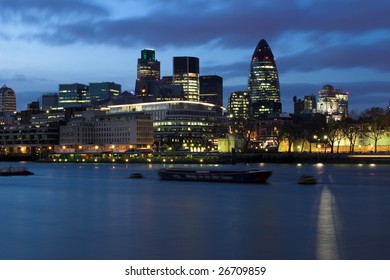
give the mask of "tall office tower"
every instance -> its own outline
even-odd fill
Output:
[[[155,50],[151,49],[144,49],[142,50],[141,51],[141,58],[138,59],[137,70],[137,80],[144,80],[142,79],[151,80],[160,80],[160,62],[156,60],[155,55]]]
[[[10,88],[5,85],[2,85],[4,86],[0,88],[0,113],[7,114],[12,114],[16,112],[16,95],[13,89]]]
[[[40,98],[39,99],[39,106],[40,110],[48,110],[59,107],[58,106],[58,93],[45,93],[47,94],[42,94]]]
[[[331,119],[336,120],[341,120],[348,117],[348,92],[344,92],[340,89],[336,89],[331,85],[325,85],[319,93],[319,96],[317,108],[318,113],[325,114],[328,122],[330,118]]]
[[[138,59],[137,70],[137,78],[135,86],[135,96],[139,97],[145,102],[149,101],[153,101],[155,89],[160,79],[160,62],[156,60],[155,55],[155,50],[151,49],[142,49],[141,52],[141,58]]]
[[[64,108],[69,107],[81,107],[88,106],[90,103],[90,99],[87,85],[76,83],[72,84],[60,84],[59,87],[59,106]]]
[[[245,133],[247,125],[247,121],[250,116],[251,100],[249,93],[246,91],[238,91],[231,93],[231,94],[228,100],[228,105],[227,110],[229,114],[230,124],[230,131],[234,133],[240,134]]]
[[[209,76],[200,76],[200,102],[209,103],[221,106],[223,106],[223,78],[219,76],[215,75],[211,75]]]
[[[307,113],[316,113],[317,109],[316,95],[311,95],[309,96],[305,96],[304,99],[304,112]]]
[[[268,114],[281,112],[280,90],[278,73],[273,53],[267,42],[262,38],[256,47],[256,48],[252,56],[249,75],[248,88],[252,101],[252,113],[254,117],[265,116]]]
[[[231,93],[231,94],[228,100],[228,105],[227,110],[229,114],[230,114],[232,118],[245,119],[249,118],[250,114],[251,100],[249,93],[246,91],[238,91]]]
[[[182,85],[183,89],[184,99],[190,101],[200,101],[199,94],[200,90],[199,81],[199,58],[195,57],[173,57],[173,84],[178,85]]]
[[[118,97],[121,92],[121,85],[113,82],[104,82],[100,83],[90,83],[89,86],[89,94],[91,101],[95,101],[108,100],[114,97]]]
[[[295,95],[293,99],[294,105],[294,113],[295,115],[306,114],[316,113],[317,110],[315,109],[317,108],[316,97],[315,95],[310,95],[312,96],[305,96],[303,100],[299,99],[298,100],[296,96]]]

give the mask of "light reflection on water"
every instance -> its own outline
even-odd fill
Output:
[[[332,195],[327,186],[325,186],[321,194],[319,209],[318,213],[317,230],[317,248],[316,255],[317,259],[328,260],[335,259],[339,259],[338,252],[337,242],[336,235],[336,227],[335,223],[337,212],[336,205],[332,204]]]
[[[54,164],[20,163],[35,172],[35,176],[0,178],[0,259],[390,259],[390,253],[386,248],[390,247],[390,209],[389,166],[282,164],[218,165],[214,167],[229,169],[251,167],[270,169],[274,172],[268,184],[263,185],[187,182],[171,182],[158,180],[156,170],[162,165],[108,164]],[[296,184],[300,175],[311,175],[317,177],[319,184],[312,186],[303,186]],[[143,179],[135,180],[127,179],[131,172],[138,172],[144,175]],[[0,162],[0,168],[7,165]]]

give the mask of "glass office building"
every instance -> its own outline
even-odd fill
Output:
[[[173,84],[178,85],[182,85],[183,89],[184,99],[190,101],[200,101],[200,92],[199,69],[199,58],[195,57],[188,57],[173,57]]]
[[[208,75],[206,76],[200,76],[200,102],[210,103],[216,105],[223,106],[223,78],[219,76],[215,75]]]
[[[217,106],[212,104],[189,101],[164,101],[160,102],[152,102],[109,106],[109,114],[132,112],[143,112],[151,115],[153,121],[155,145],[159,147],[155,150],[180,150],[203,151],[211,148],[210,146],[213,139],[219,138],[227,132],[225,117],[223,115],[223,107]]]
[[[82,107],[89,106],[90,104],[89,88],[87,85],[76,83],[72,84],[60,84],[59,87],[59,97],[58,101],[60,107]]]
[[[244,91],[237,91],[232,93],[231,93],[230,97],[229,97],[227,110],[230,115],[230,117],[234,118],[245,119],[249,118],[250,114],[250,110],[251,100],[248,92]]]
[[[99,83],[90,83],[89,86],[89,94],[91,101],[97,101],[108,100],[114,97],[118,97],[121,92],[121,85],[113,82],[103,82]]]
[[[275,113],[280,113],[281,111],[280,93],[279,78],[274,56],[267,42],[263,38],[258,44],[252,56],[248,84],[248,91],[250,94],[252,101],[252,113],[255,117]]]

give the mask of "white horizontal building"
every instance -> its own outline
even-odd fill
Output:
[[[60,127],[60,151],[65,152],[99,152],[106,151],[123,152],[130,149],[150,149],[153,144],[153,122],[150,115],[139,112],[133,112],[113,114],[106,114],[102,111],[88,111],[84,113],[82,118],[73,119],[65,125]]]

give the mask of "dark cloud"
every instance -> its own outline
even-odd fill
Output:
[[[325,68],[356,67],[362,65],[388,71],[390,67],[389,61],[390,35],[390,22],[385,14],[389,12],[389,5],[382,0],[374,1],[368,5],[365,1],[285,1],[281,0],[267,1],[178,1],[170,0],[168,1],[151,1],[146,3],[150,11],[143,16],[118,19],[107,17],[98,17],[94,20],[82,18],[76,21],[54,24],[48,29],[43,29],[39,32],[22,35],[21,38],[40,41],[47,44],[58,45],[68,45],[76,43],[91,44],[102,44],[127,48],[148,45],[160,50],[171,46],[179,48],[203,45],[213,42],[216,47],[225,48],[247,48],[254,47],[260,38],[265,38],[270,42],[290,43],[280,39],[289,34],[298,38],[302,34],[308,34],[301,43],[303,50],[299,51],[299,42],[295,43],[294,55],[280,55],[280,71],[298,70],[303,71],[311,71]],[[100,15],[108,12],[101,7],[78,0],[64,1],[34,0],[34,1],[6,0],[6,8],[20,11],[42,9],[55,14],[76,11]],[[372,32],[373,27],[378,32],[382,30],[383,38],[371,38],[366,34]],[[270,43],[272,49],[288,49],[288,46],[280,46]],[[308,44],[312,47],[308,51],[303,48]],[[223,72],[229,75],[230,70]]]
[[[390,64],[387,62],[390,61],[390,36],[379,41],[374,44],[366,43],[361,44],[353,43],[340,43],[336,45],[323,47],[320,45],[316,48],[312,48],[309,50],[304,50],[296,54],[280,58],[278,61],[280,71],[288,72],[292,70],[307,71],[311,71],[320,70],[326,68],[331,68],[340,69],[358,67],[373,68],[383,71],[390,71]],[[359,34],[354,37],[358,38]]]
[[[249,76],[250,64],[250,56],[248,53],[248,59],[245,61],[222,65],[204,66],[201,63],[200,72],[201,70],[201,75],[218,75],[222,76],[225,80],[233,78],[241,77],[245,77],[243,81],[245,84],[248,74]]]
[[[84,19],[87,15],[88,18],[95,17],[105,16],[109,15],[107,10],[101,6],[92,4],[89,2],[82,0],[52,1],[54,0],[1,0],[0,17],[0,21],[18,20],[19,21],[32,24],[43,24],[50,23],[53,19],[57,19],[60,22],[67,21],[70,17],[75,20]]]
[[[390,12],[389,0],[378,0],[369,2],[361,0],[272,0],[255,1],[251,0],[187,0],[141,1],[145,11],[136,17],[129,10],[129,16],[119,17],[111,10],[93,1],[79,0],[60,1],[46,0],[1,0],[0,22],[11,19],[30,23],[35,31],[19,34],[19,38],[30,41],[38,41],[48,45],[67,46],[75,44],[91,44],[111,46],[129,49],[149,46],[159,50],[174,48],[178,50],[195,46],[212,47],[223,50],[232,49],[241,53],[241,57],[226,57],[220,61],[216,60],[205,65],[201,57],[201,74],[213,74],[220,75],[227,81],[242,77],[242,82],[236,87],[226,82],[225,97],[234,90],[245,90],[249,68],[250,57],[259,40],[264,37],[270,45],[276,57],[279,73],[313,72],[325,69],[341,69],[364,68],[376,71],[390,72],[390,23],[388,19]],[[351,91],[351,104],[357,100],[364,100],[363,88],[372,97],[376,92],[379,100],[389,93],[389,82],[372,82],[360,84],[349,83],[339,86]],[[294,95],[302,96],[319,90],[323,84],[284,84],[281,79],[282,99],[287,98],[286,105]],[[9,38],[9,33],[2,32],[0,36],[1,40]]]
[[[169,45],[181,46],[200,45],[218,39],[220,45],[227,47],[242,47],[253,43],[253,38],[276,38],[286,32],[313,32],[320,34],[342,30],[346,32],[362,32],[375,28],[390,28],[390,24],[386,15],[389,11],[382,7],[383,0],[374,1],[369,5],[362,1],[340,1],[329,4],[329,1],[316,1],[315,9],[309,10],[311,6],[304,9],[295,1],[208,1],[156,1],[150,3],[150,12],[142,16],[119,19],[102,18],[92,21],[83,19],[67,24],[58,24],[55,28],[55,32],[37,34],[37,38],[49,44],[62,41],[63,37],[69,38],[69,43],[77,42],[90,43],[102,42],[103,37],[108,44],[116,44],[120,46],[127,46],[136,39],[138,43],[162,47]],[[80,1],[73,0],[69,2],[59,1],[58,7],[54,4],[45,9],[55,14],[58,11],[84,11],[92,14],[101,15],[106,12],[103,8]],[[30,1],[36,5],[27,5],[25,10],[45,8],[48,1]],[[78,32],[82,26],[85,34]],[[321,35],[317,37],[320,44]],[[16,7],[16,4],[7,6]],[[360,8],[364,3],[364,9]]]

